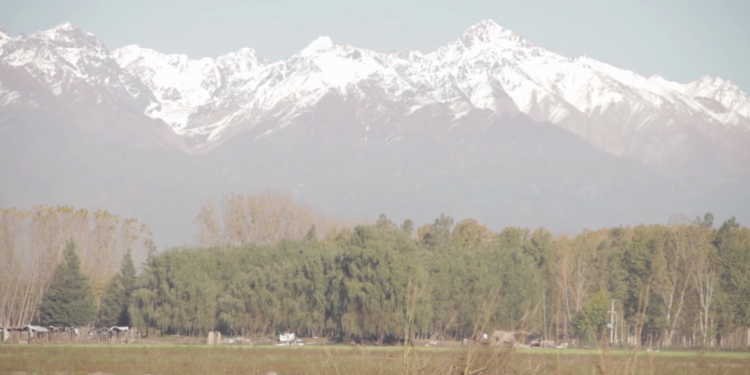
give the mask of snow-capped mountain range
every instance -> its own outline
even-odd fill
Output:
[[[11,37],[0,31],[0,59],[8,66],[25,72],[56,96],[70,95],[77,100],[90,100],[98,105],[114,100],[123,101],[152,118],[165,121],[178,135],[188,137],[194,149],[210,149],[241,129],[247,129],[271,120],[281,129],[313,109],[325,95],[340,95],[363,107],[358,116],[365,127],[398,120],[426,109],[456,118],[476,109],[498,113],[521,112],[536,120],[552,122],[580,136],[601,149],[616,155],[630,154],[645,161],[660,161],[674,155],[663,150],[659,154],[637,153],[643,146],[635,133],[650,129],[699,122],[708,126],[750,128],[750,97],[729,80],[705,76],[686,84],[671,82],[658,76],[646,77],[585,57],[567,58],[533,44],[514,32],[487,20],[470,27],[461,38],[433,52],[403,51],[386,54],[335,43],[328,37],[320,37],[300,52],[285,60],[269,63],[249,47],[215,58],[191,59],[185,55],[167,54],[133,45],[110,51],[96,37],[69,24],[30,35]],[[16,101],[34,102],[22,92],[5,89],[0,102],[6,105]]]
[[[668,81],[659,76],[647,77],[585,57],[565,57],[538,46],[488,19],[469,28],[460,38],[433,52],[399,51],[386,54],[337,43],[323,36],[286,60],[269,62],[249,47],[215,58],[193,59],[185,55],[163,53],[135,45],[109,50],[96,36],[67,23],[50,30],[12,36],[0,28],[0,129],[9,129],[5,142],[12,142],[24,121],[37,125],[39,116],[50,116],[98,139],[125,139],[139,147],[164,146],[172,152],[205,155],[222,162],[221,167],[204,167],[223,171],[226,181],[235,181],[249,167],[237,165],[239,156],[257,163],[251,173],[267,167],[277,185],[283,185],[314,201],[311,184],[296,172],[279,177],[297,155],[288,155],[283,165],[271,169],[282,150],[262,147],[270,143],[298,147],[314,157],[330,152],[325,143],[345,139],[335,147],[354,147],[353,154],[330,154],[334,164],[354,155],[369,166],[373,158],[392,159],[393,165],[409,165],[401,174],[425,173],[407,182],[421,186],[424,176],[449,176],[466,172],[470,165],[509,163],[516,142],[502,137],[532,136],[527,152],[541,152],[550,164],[586,145],[594,146],[581,153],[579,164],[606,154],[615,169],[626,159],[641,163],[628,166],[631,176],[648,174],[642,165],[654,166],[658,175],[671,178],[654,185],[685,184],[688,178],[709,170],[717,182],[750,177],[750,96],[727,79],[704,76],[685,84]],[[586,175],[568,192],[583,191],[601,197],[616,181],[579,182],[597,176]],[[436,150],[450,150],[444,165],[438,165],[426,156]],[[613,207],[629,207],[628,198],[613,198]],[[333,165],[331,174],[362,167]],[[493,126],[505,126],[512,133],[493,133]],[[201,190],[194,198],[222,192]],[[268,162],[262,166],[258,160],[261,151]],[[8,167],[9,173],[23,168],[15,164]],[[717,193],[732,201],[729,190]],[[704,197],[697,187],[690,195]],[[24,132],[28,140],[41,135]],[[640,196],[652,194],[645,187]],[[461,175],[471,181],[476,175]]]

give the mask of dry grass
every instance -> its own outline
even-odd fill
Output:
[[[708,374],[737,375],[750,373],[750,356],[746,353],[721,353],[716,354],[676,353],[639,354],[637,360],[634,355],[626,352],[601,353],[594,351],[528,351],[514,352],[484,347],[471,349],[445,348],[414,348],[408,352],[406,361],[403,348],[395,347],[245,347],[165,346],[66,346],[0,345],[0,374],[172,374],[181,375],[204,374],[266,374],[273,371],[280,375],[295,374],[476,374],[538,374],[677,375]]]

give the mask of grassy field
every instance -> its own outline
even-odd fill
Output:
[[[705,374],[750,375],[750,353],[704,353],[686,352],[634,353],[626,351],[599,352],[594,350],[527,350],[513,351],[484,348],[467,349],[451,348],[415,348],[406,352],[400,347],[361,347],[339,346],[313,347],[262,347],[148,346],[140,345],[120,346],[0,345],[0,374],[28,375],[33,374],[172,374],[181,375],[204,374],[266,374],[272,371],[280,375],[295,374],[476,374],[655,374],[676,375]]]

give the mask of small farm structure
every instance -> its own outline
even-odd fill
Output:
[[[536,335],[534,335],[528,332],[519,331],[501,330],[495,330],[489,337],[489,345],[494,346],[507,346],[526,345],[530,345],[534,338],[539,337]]]
[[[84,343],[107,344],[105,343],[120,344],[132,343],[136,338],[140,337],[137,331],[126,327],[95,328],[91,327],[44,327],[32,325],[27,325],[23,327],[0,327],[0,335],[2,342],[11,344],[17,343],[67,344]]]

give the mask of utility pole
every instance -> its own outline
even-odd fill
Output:
[[[613,345],[615,342],[615,313],[616,315],[615,308],[615,303],[615,299],[611,300],[611,307],[610,311],[607,312],[610,313],[610,323],[607,325],[610,330],[610,345]]]

